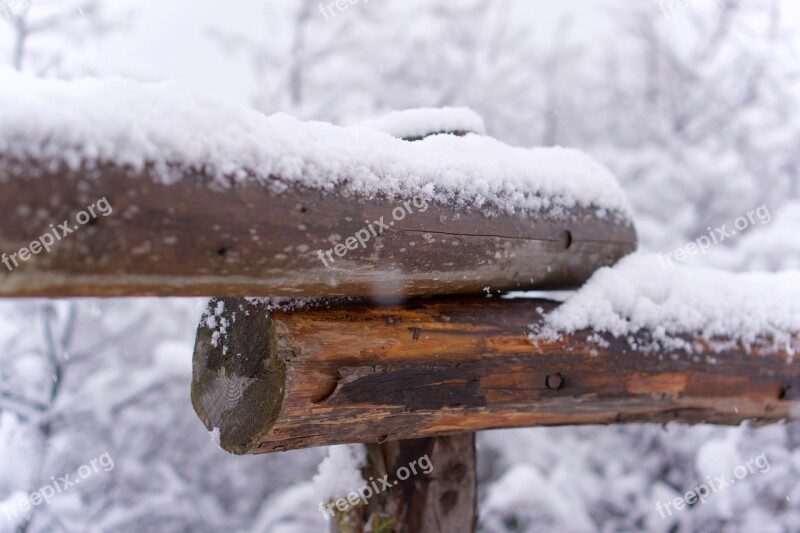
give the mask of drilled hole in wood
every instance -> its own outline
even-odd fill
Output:
[[[221,246],[223,247],[218,248],[216,252],[218,256],[225,256],[229,250],[229,248],[225,246]]]
[[[573,237],[570,231],[563,231],[561,237],[561,241],[562,245],[565,250],[570,248],[572,245],[573,241]]]
[[[563,375],[559,373],[555,373],[547,376],[546,379],[546,388],[553,390],[559,390],[563,388],[564,384],[564,379]]]

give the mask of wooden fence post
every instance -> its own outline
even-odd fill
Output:
[[[381,488],[380,479],[387,479],[392,487],[371,497],[367,505],[354,507],[348,512],[338,515],[332,526],[333,533],[362,533],[366,531],[389,533],[430,533],[451,532],[468,533],[475,530],[477,499],[475,437],[474,432],[448,436],[392,441],[366,445],[368,461],[365,470],[365,479],[374,481],[376,487]]]

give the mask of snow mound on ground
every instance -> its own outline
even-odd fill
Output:
[[[380,118],[363,122],[364,126],[381,131],[398,138],[410,138],[421,137],[431,133],[454,132],[462,132],[475,133],[481,135],[485,135],[485,126],[483,120],[478,114],[466,107],[445,107],[441,108],[421,108],[393,111]]]
[[[681,335],[699,335],[706,339],[723,339],[748,345],[767,340],[792,354],[796,348],[800,326],[800,271],[773,273],[745,273],[737,274],[706,268],[664,267],[655,255],[633,254],[613,267],[605,267],[597,271],[587,283],[544,319],[544,324],[534,325],[532,338],[551,337],[584,329],[607,332],[617,337],[624,337],[642,330],[652,332],[654,340],[670,347],[690,350],[691,346],[680,339]]]
[[[578,207],[596,208],[600,216],[610,211],[630,219],[630,207],[614,175],[590,157],[578,151],[561,148],[524,149],[511,147],[491,138],[472,134],[461,137],[441,134],[412,144],[366,127],[341,127],[319,122],[304,122],[285,114],[266,116],[250,108],[232,105],[168,84],[141,83],[118,78],[73,80],[39,79],[0,69],[0,155],[23,158],[30,156],[80,169],[89,169],[98,162],[111,162],[141,170],[149,165],[165,183],[181,179],[186,168],[204,170],[222,187],[253,178],[279,191],[294,185],[367,197],[421,195],[441,201],[477,207],[492,206],[507,212],[549,210],[556,215],[565,208]]]
[[[319,466],[318,474],[313,477],[313,482],[321,503],[345,496],[351,492],[356,491],[367,484],[360,470],[366,464],[366,447],[356,444],[329,446],[327,456]]]

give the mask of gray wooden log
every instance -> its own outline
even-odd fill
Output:
[[[323,192],[294,185],[283,191],[253,179],[224,190],[200,169],[173,167],[184,178],[165,185],[153,167],[140,170],[103,163],[91,170],[72,170],[31,159],[15,160],[0,155],[0,251],[10,256],[66,221],[72,232],[56,242],[50,252],[16,257],[9,268],[0,263],[0,296],[33,297],[106,296],[403,296],[474,293],[485,290],[550,289],[580,286],[599,266],[611,264],[636,248],[636,236],[630,220],[599,217],[592,209],[574,209],[559,217],[523,212],[513,216],[488,206],[480,209],[411,198],[368,198]],[[114,211],[80,226],[75,220],[77,213],[104,198]],[[341,258],[332,251],[331,235],[339,235],[347,253]],[[367,220],[377,233],[363,247],[352,237],[370,230]],[[394,209],[405,212],[403,220],[393,221]],[[380,235],[375,220],[387,226]]]

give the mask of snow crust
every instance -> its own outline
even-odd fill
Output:
[[[467,107],[444,107],[442,108],[421,108],[393,111],[380,118],[364,122],[362,125],[381,131],[398,138],[407,138],[420,137],[430,133],[447,132],[467,132],[485,135],[485,127],[483,119],[476,113]]]
[[[544,325],[533,325],[533,339],[588,329],[610,333],[617,337],[625,337],[643,329],[653,331],[653,341],[669,347],[691,350],[691,346],[681,339],[680,335],[697,334],[706,339],[725,339],[748,346],[767,341],[793,355],[797,349],[800,329],[800,270],[774,273],[731,273],[714,269],[679,267],[663,268],[656,255],[632,254],[613,267],[604,267],[559,307],[544,318]]]
[[[206,170],[222,186],[253,178],[281,190],[300,184],[322,190],[370,197],[423,194],[432,199],[479,207],[492,205],[505,212],[549,210],[557,215],[563,208],[579,207],[596,208],[602,217],[609,211],[630,218],[630,205],[612,173],[583,152],[562,148],[514,148],[488,137],[472,134],[462,137],[438,135],[419,142],[407,142],[367,127],[342,127],[320,122],[304,122],[283,113],[265,116],[255,110],[218,101],[171,84],[134,82],[119,78],[70,80],[40,79],[0,69],[0,153],[13,156],[32,156],[55,162],[65,161],[72,169],[91,167],[94,163],[108,161],[140,170],[150,164],[165,183],[183,177],[174,164]]]

